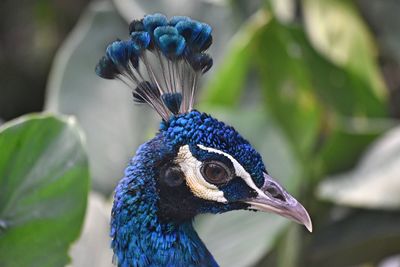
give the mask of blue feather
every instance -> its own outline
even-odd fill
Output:
[[[161,96],[164,103],[167,108],[174,114],[178,114],[181,106],[182,100],[182,95],[179,93],[166,93]]]
[[[132,34],[133,32],[140,31],[145,31],[143,23],[143,20],[134,20],[130,23],[129,28],[129,33]]]
[[[138,51],[144,50],[145,49],[149,46],[150,42],[150,35],[148,32],[140,31],[138,32],[132,32],[131,35],[131,39],[133,43],[134,48]]]
[[[144,82],[139,83],[137,87],[133,90],[132,94],[135,102],[140,103],[145,103],[149,101],[149,98],[158,98],[160,97],[160,93],[156,86],[148,81],[144,81]]]
[[[202,30],[202,24],[196,21],[186,20],[177,23],[175,26],[180,35],[182,35],[185,39],[189,46],[193,45],[193,43],[196,39]]]
[[[212,66],[213,64],[213,60],[208,54],[202,53],[195,53],[197,54],[192,54],[188,56],[187,57],[189,63],[195,71],[200,71],[203,73],[207,72]]]
[[[169,26],[159,26],[161,27],[157,27],[154,31],[154,37],[156,38],[158,46],[164,55],[169,58],[175,58],[180,56],[183,52],[185,48],[185,39],[181,36],[179,35],[178,31],[175,27]]]
[[[180,56],[183,54],[185,47],[185,40],[182,36],[178,35],[162,35],[158,40],[159,45],[160,49],[166,57],[171,58],[175,58]]]
[[[212,34],[212,29],[209,25],[205,23],[201,23],[202,27],[201,31],[197,36],[194,42],[193,43],[193,49],[196,51],[203,51],[207,49],[211,45],[212,39],[211,32]]]
[[[174,16],[170,19],[169,24],[169,25],[174,26],[178,23],[182,21],[191,21],[192,19],[186,16]]]
[[[129,57],[126,52],[125,46],[122,41],[119,41],[119,40],[112,43],[107,47],[106,52],[106,56],[112,60],[112,61],[116,66],[121,65],[125,65],[126,63],[129,59]]]
[[[148,15],[145,16],[143,20],[143,25],[145,30],[150,33],[153,33],[154,29],[160,26],[164,26],[168,25],[168,23],[167,19],[164,15],[157,13],[156,14]]]
[[[179,34],[176,28],[171,26],[159,26],[161,27],[157,27],[154,31],[154,37],[156,38],[158,46],[164,55],[169,58],[175,58],[181,56],[185,48],[185,39],[181,36]]]
[[[213,64],[212,58],[203,52],[212,44],[212,31],[209,25],[184,16],[175,16],[168,21],[167,16],[158,14],[146,15],[142,20],[133,20],[129,26],[130,40],[118,40],[107,46],[105,58],[101,60],[96,68],[96,74],[106,79],[119,78],[134,89],[135,101],[140,103],[147,102],[165,121],[176,112],[184,113],[192,110],[194,96],[198,86],[199,74],[203,74],[209,70]],[[178,106],[173,106],[161,99],[161,95],[168,93],[176,93],[176,89],[182,98]],[[150,94],[146,89],[141,91],[133,88],[140,88],[139,84],[148,84],[142,82],[150,82],[160,94]],[[138,92],[146,93],[146,97],[140,98]],[[143,64],[144,68],[139,68],[139,64]]]
[[[104,56],[100,59],[100,60],[98,64],[96,66],[95,71],[97,75],[105,79],[113,79],[120,73],[114,64],[108,57]]]
[[[117,40],[109,45],[106,50],[106,55],[117,67],[126,68],[128,63],[131,61],[135,68],[136,67],[138,63],[137,58],[137,51],[132,41],[131,40],[125,41],[121,41]]]
[[[156,28],[155,27],[154,34],[153,32],[155,38],[158,39],[163,35],[177,35],[179,34],[177,29],[175,27],[169,26],[160,26]]]

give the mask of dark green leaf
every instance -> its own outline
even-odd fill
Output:
[[[72,117],[56,117],[49,115],[28,115],[3,125],[0,132],[0,267],[13,267],[36,266],[40,267],[63,266],[68,262],[68,250],[70,245],[79,235],[85,211],[89,180],[87,157],[83,147],[82,134]]]
[[[321,108],[315,95],[313,89],[313,75],[306,61],[306,49],[308,49],[305,38],[299,29],[292,29],[282,25],[277,20],[273,19],[259,32],[258,41],[254,51],[254,61],[258,64],[256,68],[259,73],[265,95],[265,100],[269,109],[282,128],[300,157],[308,157],[318,132],[321,113]]]

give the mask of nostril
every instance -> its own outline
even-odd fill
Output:
[[[274,198],[278,199],[282,201],[285,201],[285,199],[283,195],[277,188],[273,187],[270,187],[265,190]]]

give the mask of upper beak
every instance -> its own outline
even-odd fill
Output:
[[[271,177],[268,174],[264,173],[265,182],[263,186],[257,191],[258,195],[254,198],[248,199],[245,202],[251,205],[250,209],[275,213],[290,219],[298,223],[302,224],[312,233],[312,223],[309,215],[305,208],[278,183]]]

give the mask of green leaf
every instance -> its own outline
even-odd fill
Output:
[[[257,12],[239,31],[230,41],[228,52],[226,52],[225,59],[223,63],[217,70],[212,79],[206,84],[203,95],[204,100],[203,103],[207,104],[231,107],[239,103],[246,81],[250,66],[252,53],[251,51],[255,35],[269,20],[269,16],[264,12]]]
[[[358,266],[365,263],[375,264],[379,261],[388,256],[399,253],[400,241],[400,212],[368,211],[356,211],[337,222],[323,226],[311,236],[310,244],[303,252],[305,259],[305,263],[301,266],[316,267]]]
[[[351,172],[331,177],[324,181],[319,185],[318,192],[319,197],[323,199],[332,201],[338,204],[357,207],[387,209],[400,209],[400,126],[388,132],[373,144],[361,160],[358,166]]]
[[[0,266],[11,267],[38,266],[42,267],[53,266],[64,266],[68,261],[68,250],[70,245],[79,235],[85,212],[89,181],[88,163],[84,147],[82,134],[75,121],[72,117],[57,117],[50,115],[28,115],[5,124],[0,129],[0,145],[1,149],[0,160]]]
[[[259,33],[254,50],[253,59],[257,64],[256,68],[262,83],[262,86],[268,108],[281,126],[299,157],[305,159],[309,156],[318,132],[321,113],[321,107],[320,107],[313,89],[313,74],[306,60],[308,47],[305,38],[300,29],[290,28],[280,24],[277,20],[273,19]]]
[[[357,97],[360,101],[368,101],[372,104],[379,106],[385,103],[387,92],[376,62],[376,48],[371,35],[367,26],[361,17],[353,2],[349,0],[328,0],[324,1],[314,0],[303,0],[305,24],[308,35],[314,47],[337,65],[347,70],[351,75],[352,90],[356,93]]]

